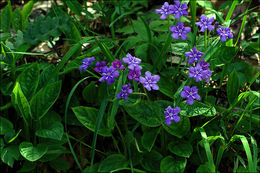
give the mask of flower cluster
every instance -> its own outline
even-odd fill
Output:
[[[230,28],[219,26],[218,25],[218,29],[216,31],[217,34],[220,35],[220,40],[224,42],[226,41],[227,37],[230,39],[234,38],[233,37],[233,35],[230,31]]]
[[[182,40],[186,40],[188,37],[185,35],[190,32],[191,32],[191,28],[189,27],[184,27],[184,24],[181,22],[177,22],[179,23],[175,26],[173,25],[168,29],[172,32],[171,36],[175,39],[179,39],[179,36]]]
[[[94,60],[95,62],[95,58],[93,57],[91,58],[86,58],[82,60],[82,64],[79,68],[79,70],[83,70],[83,68],[85,72],[86,70],[88,67],[88,65],[89,67]]]
[[[188,15],[187,9],[188,9],[187,3],[181,4],[183,3],[181,3],[177,0],[174,1],[175,4],[173,5],[169,5],[168,2],[165,2],[161,8],[156,10],[156,14],[160,14],[163,15],[159,18],[162,19],[166,19],[169,14],[174,14],[174,16],[176,19],[180,19],[181,16]]]
[[[186,103],[190,105],[192,105],[194,102],[194,100],[199,100],[197,101],[201,100],[200,96],[198,94],[198,90],[196,86],[191,87],[191,89],[189,86],[185,86],[184,85],[183,90],[181,93],[181,97],[183,98],[187,98],[187,99]]]
[[[198,62],[204,54],[204,53],[201,52],[197,50],[196,46],[194,46],[194,47],[190,52],[186,52],[185,55],[187,57],[189,57],[188,62],[191,66],[194,62]]]

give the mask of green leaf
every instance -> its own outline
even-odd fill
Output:
[[[55,121],[57,122],[52,122],[52,123],[48,125],[50,126],[46,126],[41,129],[37,130],[35,134],[40,137],[53,139],[60,140],[61,140],[61,139],[63,135],[64,130],[63,126],[61,122],[59,122]]]
[[[31,107],[32,114],[34,118],[35,119],[39,120],[40,119],[44,116],[56,101],[60,93],[61,87],[61,81],[60,81],[53,83],[49,84],[45,87],[38,91],[32,98],[30,103]]]
[[[171,44],[172,49],[171,47],[172,54],[173,53],[177,55],[182,55],[189,50],[189,46],[188,43],[182,42],[178,43],[175,43]]]
[[[54,73],[55,67],[53,64],[49,64],[49,66],[45,67],[41,73],[40,76],[39,84],[37,90],[41,89],[44,85],[45,84],[48,82],[51,83],[57,82],[58,80],[58,74],[50,80],[49,79],[50,76]]]
[[[97,102],[98,89],[95,85],[95,82],[93,81],[91,81],[90,84],[89,84],[83,89],[82,94],[83,97],[86,102],[92,104],[96,104]]]
[[[50,162],[49,163],[52,168],[58,171],[64,171],[69,169],[70,168],[70,164],[65,160],[62,158],[58,158],[54,160],[53,160]]]
[[[78,120],[86,127],[93,132],[95,131],[95,128],[98,115],[99,110],[95,108],[89,107],[80,106],[78,107],[73,107],[72,109]],[[107,126],[107,124],[105,124],[106,120],[103,120],[101,124],[99,131],[98,129],[98,134],[104,136],[111,136],[111,133]]]
[[[46,154],[42,157],[41,158],[39,161],[42,162],[48,162],[54,160],[60,156],[61,154],[70,153],[70,151],[69,151],[63,146],[60,145],[62,144],[50,144],[46,143],[47,147],[48,145],[48,150]]]
[[[160,167],[161,172],[165,173],[169,173],[178,172],[176,173],[184,172],[186,166],[187,160],[184,158],[173,158],[172,156],[168,156],[166,157],[161,160]]]
[[[211,173],[212,172],[210,164],[207,162],[205,163],[200,165],[198,169],[197,168],[196,173]]]
[[[11,11],[10,13],[9,7],[7,4],[3,10],[1,10],[0,19],[0,27],[3,31],[4,32],[9,33],[10,31],[10,25],[12,20],[11,17]]]
[[[214,53],[210,54],[212,55],[212,60],[213,60],[217,61],[214,63],[218,65],[221,64],[225,64],[230,63],[237,54],[238,52],[238,47],[230,47],[226,46],[222,46],[218,48],[217,49]]]
[[[4,135],[9,131],[12,129],[13,129],[13,125],[12,122],[11,122],[7,119],[1,116],[0,117],[0,135]]]
[[[24,6],[21,12],[22,20],[22,29],[24,30],[28,24],[29,22],[28,23],[28,18],[30,15],[32,11],[34,5],[34,1],[32,0],[30,1],[25,5]]]
[[[193,148],[191,144],[187,141],[181,140],[177,140],[179,141],[169,143],[168,148],[170,151],[178,156],[182,157],[189,158],[193,151]]]
[[[234,102],[237,97],[239,90],[239,80],[238,75],[235,69],[234,69],[232,73],[229,75],[227,85],[227,93],[228,101],[231,105]]]
[[[19,146],[19,150],[22,156],[26,159],[32,162],[33,162],[40,159],[43,155],[47,152],[48,148],[45,144],[38,144],[36,147],[31,144],[33,143],[27,142],[22,142]]]
[[[150,151],[152,152],[148,152],[143,155],[143,158],[141,162],[141,166],[145,169],[150,172],[159,172],[160,170],[160,163],[163,157],[160,153],[155,151]]]
[[[207,105],[201,102],[195,101],[193,105],[187,105],[186,101],[185,101],[183,102],[182,102],[180,106],[181,110],[180,115],[188,117],[192,117],[201,115],[206,116],[212,116],[216,115],[216,109],[211,105]]]
[[[143,147],[149,151],[150,152],[152,148],[153,147],[157,137],[160,132],[160,128],[148,128],[144,133],[141,139]]]
[[[21,11],[17,8],[16,8],[13,13],[12,23],[12,27],[13,27],[15,31],[22,30],[22,25],[21,20],[22,22],[21,15]]]
[[[160,110],[158,106],[153,102],[147,101],[143,101],[142,99],[142,101],[134,103],[135,104],[129,104],[125,103],[123,106],[127,113],[133,118],[142,124],[151,127],[155,127],[160,125],[161,123],[159,116],[160,112],[159,112]]]
[[[1,151],[1,160],[5,163],[9,165],[7,166],[13,167],[14,161],[17,160],[18,160],[19,156],[20,156],[18,146],[16,145],[13,145],[9,146],[5,148]]]
[[[17,81],[19,82],[21,89],[23,92],[28,101],[30,101],[31,98],[34,94],[37,88],[39,82],[40,74],[40,70],[37,63],[33,63],[33,64],[29,66],[18,76]]]
[[[36,162],[32,162],[25,160],[25,163],[24,161],[21,169],[17,171],[17,173],[32,172],[33,172],[33,171],[36,167],[37,166]]]
[[[71,1],[65,1],[66,4],[71,10],[73,12],[79,16],[81,16],[81,13],[82,9],[81,5],[78,1],[74,0],[69,0]]]
[[[23,93],[20,87],[20,84],[18,83],[17,82],[13,90],[12,97],[12,102],[17,111],[22,115],[24,120],[27,125],[30,125],[28,124],[32,115],[31,113],[31,109],[29,103]]]
[[[109,156],[100,163],[98,170],[98,172],[108,172],[115,171],[121,168],[126,168],[128,166],[128,162],[126,158],[124,158],[126,157],[120,154],[113,154]]]
[[[190,130],[190,122],[189,118],[185,117],[181,117],[181,120],[177,123],[176,124],[173,120],[171,125],[167,125],[164,123],[163,122],[163,127],[166,131],[172,135],[177,136],[175,137],[181,138],[187,134]]]
[[[214,9],[214,7],[211,1],[207,0],[203,0],[205,1],[196,1],[198,4],[200,6],[205,9],[211,10],[209,9]]]

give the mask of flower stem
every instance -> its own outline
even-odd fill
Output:
[[[205,29],[205,34],[204,38],[205,40],[204,44],[205,48],[205,52],[207,49],[207,29]]]

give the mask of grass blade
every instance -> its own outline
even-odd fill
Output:
[[[97,137],[97,133],[100,127],[103,117],[104,113],[105,113],[106,107],[108,103],[107,96],[105,95],[103,100],[101,104],[100,111],[99,109],[99,114],[96,122],[96,126],[92,142],[91,157],[91,166],[93,166],[95,153],[96,143]]]
[[[238,4],[238,0],[234,0],[231,6],[227,15],[225,19],[225,22],[229,21],[237,4]]]
[[[65,130],[68,143],[72,154],[74,158],[77,165],[81,171],[81,172],[83,171],[81,166],[79,162],[72,146],[67,132],[67,119],[68,109],[72,96],[74,93],[76,89],[79,85],[81,83],[87,79],[91,77],[88,77],[90,76],[86,77],[82,79],[74,86],[69,94],[68,98],[66,102],[65,111]]]

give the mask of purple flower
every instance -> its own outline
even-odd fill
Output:
[[[204,73],[203,79],[206,79],[206,82],[209,83],[210,76],[212,76],[212,71],[209,70],[209,69],[205,69],[207,70],[204,70],[203,74]]]
[[[162,5],[161,9],[157,10],[159,9],[156,9],[156,14],[160,14],[163,15],[159,18],[162,19],[166,19],[168,14],[173,14],[172,8],[173,10],[173,5],[169,5],[168,2],[165,2],[163,6]]]
[[[188,77],[193,78],[191,77],[195,78],[195,81],[198,82],[202,81],[204,78],[205,72],[200,65],[201,64],[197,64],[196,67],[191,67],[189,68],[189,72]]]
[[[95,62],[95,58],[93,57],[91,58],[86,58],[82,60],[82,64],[79,68],[79,70],[83,70],[83,68],[85,72],[86,70],[88,67],[88,65],[89,67],[94,60]]]
[[[135,67],[134,70],[129,70],[128,77],[128,79],[132,80],[133,78],[137,83],[139,80],[140,75],[141,77],[141,71],[136,69]]]
[[[129,53],[125,56],[127,56],[127,58],[123,58],[123,62],[129,64],[128,67],[129,69],[134,70],[135,67],[137,70],[141,70],[143,68],[137,64],[141,63],[141,59],[134,57],[130,54]]]
[[[120,93],[117,94],[117,97],[120,98],[125,98],[123,99],[127,100],[128,95],[132,93],[133,92],[131,88],[130,90],[130,84],[125,84],[127,85],[122,85],[122,89]]]
[[[156,84],[160,79],[159,75],[157,75],[151,76],[151,72],[147,71],[145,73],[145,79],[144,77],[140,77],[140,83],[142,83],[147,90],[150,91],[151,91],[151,87],[154,90],[159,90],[159,88]]]
[[[177,39],[179,39],[180,36],[182,40],[186,40],[187,38],[186,34],[190,32],[191,32],[191,28],[189,27],[184,27],[184,24],[180,22],[178,22],[177,26],[172,25],[169,29],[171,32],[174,32],[170,35],[174,38]]]
[[[197,100],[201,100],[200,96],[198,94],[198,90],[196,86],[191,87],[191,89],[189,86],[185,86],[184,85],[183,90],[180,95],[181,95],[182,98],[187,98],[187,99],[186,103],[191,105],[193,104],[195,99]]]
[[[219,26],[219,23],[216,21],[214,25],[217,27]]]
[[[199,63],[203,70],[207,70],[210,64],[209,63],[205,63],[205,60],[203,59],[201,59],[200,63]]]
[[[186,11],[188,8],[187,3],[181,4],[183,3],[181,3],[177,0],[173,1],[175,2],[175,5],[173,7],[173,13],[176,15],[174,16],[176,19],[180,19],[180,17],[184,15],[188,15],[188,12]]]
[[[124,69],[124,65],[123,67],[121,60],[115,60],[112,62],[112,66],[116,69],[124,70],[122,69]]]
[[[98,80],[101,82],[105,82],[103,81],[107,80],[107,82],[109,85],[112,84],[119,75],[119,71],[115,71],[117,70],[112,66],[109,67],[109,69],[106,65],[104,68],[103,66],[102,73],[102,77]]]
[[[200,22],[196,22],[197,27],[198,26],[200,26],[201,29],[200,30],[201,32],[205,32],[205,29],[209,29],[207,30],[212,31],[214,29],[214,25],[212,25],[210,24],[214,21],[214,17],[210,18],[207,18],[204,14],[200,16]]]
[[[189,57],[188,63],[192,65],[194,62],[198,62],[203,55],[204,53],[201,52],[197,50],[198,49],[194,46],[193,50],[189,51],[191,52],[186,52],[185,55],[187,57]]]
[[[106,66],[106,62],[104,61],[100,61],[102,62],[97,62],[96,65],[97,66],[93,69],[97,72],[102,72],[102,68]]]
[[[178,115],[179,111],[180,113],[180,109],[179,107],[171,108],[171,106],[168,106],[165,110],[164,112],[165,116],[165,123],[166,125],[170,125],[172,121],[172,120],[176,122],[176,123],[180,121],[180,117]]]
[[[233,37],[233,35],[230,31],[230,28],[219,26],[217,30],[216,31],[219,36],[220,34],[220,40],[224,42],[226,41],[227,37],[230,39],[234,38]]]

